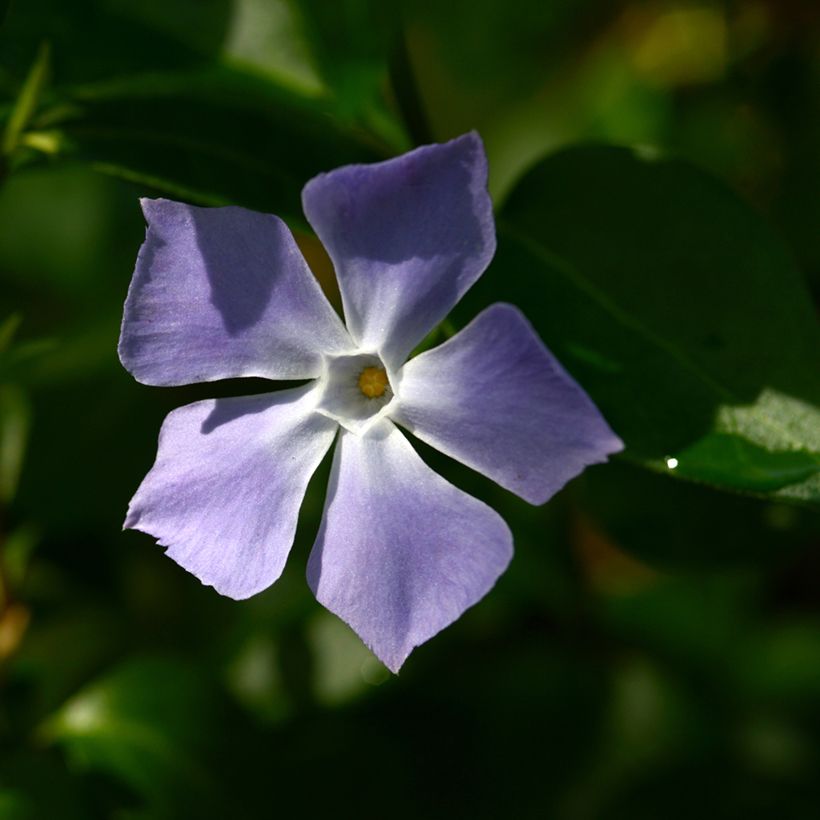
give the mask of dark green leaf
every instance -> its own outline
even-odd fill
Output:
[[[379,135],[398,150],[410,148],[407,139],[387,99],[388,77],[388,58],[399,37],[399,18],[395,6],[371,0],[342,0],[329,4],[321,0],[303,0],[298,5],[307,35],[324,81],[333,90],[337,115],[344,120],[359,124]]]
[[[46,734],[64,747],[76,767],[82,771],[104,773],[122,781],[151,804],[163,809],[186,806],[196,816],[202,816],[213,787],[202,762],[202,749],[218,744],[210,729],[214,715],[213,689],[194,670],[178,662],[152,659],[131,660],[71,699],[47,725]]]
[[[470,301],[490,301],[486,286],[493,288],[492,298],[507,298],[523,307],[550,348],[586,388],[629,447],[626,455],[651,467],[734,490],[765,492],[812,502],[820,501],[820,413],[816,408],[820,390],[816,361],[819,332],[803,282],[786,252],[761,219],[715,180],[680,161],[653,159],[625,149],[590,147],[566,150],[542,162],[521,181],[501,213],[498,259]]]
[[[90,784],[80,780],[67,770],[65,763],[57,754],[43,753],[42,749],[18,749],[12,754],[0,758],[0,820],[39,820],[43,818],[59,818],[63,820],[85,820],[99,816],[94,810],[95,801]]]
[[[733,486],[753,491],[773,491],[809,480],[816,474],[820,465],[820,455],[803,450],[771,450],[751,442],[739,435],[717,433],[707,436],[679,453],[676,469],[678,475],[719,485]]]
[[[305,182],[314,174],[348,162],[374,160],[381,156],[369,142],[339,128],[323,111],[290,94],[226,68],[186,75],[159,75],[86,90],[71,105],[42,116],[38,123],[39,131],[29,137],[51,139],[49,151],[61,157],[83,160],[98,170],[140,183],[145,188],[197,203],[214,205],[239,204],[301,221],[300,192]]]
[[[706,486],[672,479],[669,475],[658,474],[622,461],[606,467],[587,471],[574,488],[584,509],[618,547],[654,568],[669,572],[686,570],[703,573],[721,568],[770,567],[797,554],[812,537],[815,517],[812,512],[779,502],[767,503],[741,495],[719,493]]]
[[[12,342],[22,320],[21,314],[13,314],[4,319],[0,324],[0,354],[4,354],[11,342]]]
[[[28,438],[31,412],[28,399],[24,391],[15,385],[0,385],[0,504],[8,504],[16,493]]]
[[[737,683],[737,691],[748,697],[776,701],[792,706],[802,701],[815,702],[820,691],[820,625],[816,618],[798,618],[794,617],[759,630],[737,644],[735,662],[732,667]]]
[[[231,0],[176,0],[172,3],[149,0],[138,3],[128,3],[123,0],[74,0],[69,4],[56,0],[23,0],[12,5],[0,37],[0,67],[21,79],[27,72],[39,44],[45,39],[52,43],[55,83],[64,86],[110,79],[137,72],[185,68],[201,64],[222,45],[230,22]]]

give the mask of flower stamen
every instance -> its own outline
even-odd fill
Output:
[[[388,378],[385,369],[373,366],[368,366],[362,370],[358,380],[358,386],[362,393],[369,398],[378,398],[383,396],[389,384]]]

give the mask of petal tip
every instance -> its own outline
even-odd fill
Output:
[[[480,134],[475,128],[451,140],[451,144],[460,144],[469,145],[471,149],[478,153],[486,161],[486,150],[483,139]]]
[[[145,218],[146,222],[150,222],[152,214],[157,208],[162,206],[162,203],[169,201],[161,198],[141,197],[139,199],[140,207]]]
[[[623,452],[626,448],[626,446],[622,439],[613,432],[609,446],[606,452],[607,457]]]

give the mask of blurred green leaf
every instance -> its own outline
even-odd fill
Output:
[[[194,54],[210,54],[220,49],[234,24],[233,19],[235,2],[231,0],[175,0],[169,3],[165,0],[140,0],[139,4],[127,0],[81,0],[85,4],[89,4],[105,14],[110,14],[112,19],[120,19],[136,29],[136,33],[131,35],[132,39],[143,37],[164,37],[187,48]]]
[[[649,651],[671,667],[690,674],[726,677],[732,664],[727,654],[750,633],[758,589],[755,579],[748,573],[722,572],[709,575],[663,576],[628,593],[613,595],[601,599],[598,604],[598,613],[610,634],[622,636],[629,644]]]
[[[4,354],[12,341],[23,318],[18,314],[12,314],[0,323],[0,354]]]
[[[85,783],[72,775],[58,755],[43,753],[42,749],[33,750],[26,748],[17,750],[16,754],[0,758],[0,820],[40,820],[44,818],[59,818],[63,820],[85,820],[101,816],[94,809],[95,801],[92,795],[92,784]]]
[[[390,679],[390,674],[345,623],[329,613],[323,611],[316,614],[310,624],[308,635],[315,660],[315,673],[314,686],[318,701],[331,707],[350,701],[359,696],[370,687],[384,683]]]
[[[585,473],[573,488],[583,509],[614,544],[654,568],[669,571],[687,570],[702,573],[728,568],[771,568],[778,562],[795,557],[811,538],[817,527],[813,511],[778,502],[769,503],[742,495],[721,493],[709,487],[645,470],[636,465],[622,461]]]
[[[64,748],[75,766],[82,771],[106,773],[124,782],[147,801],[164,811],[174,807],[190,811],[192,816],[202,816],[213,795],[209,774],[203,765],[202,750],[216,742],[213,734],[214,706],[212,686],[190,667],[178,661],[155,659],[132,659],[70,699],[46,725],[45,733]]]
[[[50,62],[50,48],[47,42],[43,42],[40,47],[29,72],[20,90],[10,115],[7,121],[2,141],[2,152],[7,155],[11,154],[17,146],[20,136],[37,108],[43,90],[49,78]]]
[[[71,104],[40,117],[38,134],[49,137],[49,152],[62,159],[80,159],[100,171],[141,184],[146,189],[209,205],[237,204],[277,213],[301,224],[300,189],[311,176],[341,164],[382,158],[378,148],[364,135],[343,130],[317,106],[283,90],[226,68],[188,74],[156,75],[85,89],[73,96]]]
[[[30,409],[28,400],[23,390],[15,385],[0,385],[0,503],[8,504],[12,499],[16,491],[23,464],[23,460],[29,432],[30,420]]]
[[[0,379],[24,379],[30,371],[32,363],[36,363],[49,353],[55,350],[57,346],[56,340],[50,339],[39,339],[30,341],[15,346],[0,358]]]
[[[738,751],[753,769],[765,775],[772,775],[785,781],[794,780],[796,775],[810,775],[817,769],[817,759],[810,734],[801,720],[786,720],[764,713],[753,715],[739,729],[737,739]]]
[[[698,728],[704,718],[690,692],[665,669],[640,653],[630,653],[613,658],[613,677],[609,705],[610,713],[604,725],[605,730],[597,751],[599,758],[584,778],[575,784],[567,802],[568,810],[562,817],[587,820],[610,815],[607,810],[622,785],[666,765],[677,763],[684,753],[699,759],[706,750],[705,736]]]
[[[751,699],[785,704],[795,708],[798,704],[816,702],[820,694],[820,623],[817,618],[798,619],[793,617],[787,621],[774,622],[755,631],[734,648],[732,670],[736,678],[736,692]]]
[[[295,6],[301,14],[306,32],[325,83],[333,90],[338,116],[343,120],[359,124],[378,134],[397,151],[409,149],[410,145],[388,99],[389,78],[388,73],[389,57],[399,37],[399,18],[397,6],[372,0],[342,0],[329,4],[321,0],[300,0]]]
[[[41,534],[38,529],[31,525],[23,525],[7,534],[3,549],[3,559],[5,572],[11,585],[17,587],[22,585],[31,559],[34,553]]]
[[[122,618],[115,612],[96,603],[90,605],[84,600],[83,606],[60,606],[60,595],[64,598],[72,593],[69,579],[55,571],[54,567],[34,561],[27,569],[26,585],[19,591],[26,600],[51,599],[52,611],[33,619],[26,633],[26,637],[11,662],[9,677],[20,685],[32,687],[25,708],[19,707],[15,719],[28,724],[40,720],[44,714],[50,713],[102,666],[118,656],[124,632]],[[74,591],[78,598],[88,597]]]
[[[116,0],[74,0],[70,5],[58,0],[27,0],[12,4],[5,25],[0,33],[0,80],[4,70],[12,77],[22,78],[28,71],[33,54],[44,39],[52,45],[55,88],[109,79],[147,70],[169,70],[201,65],[220,49],[230,22],[232,0],[176,0],[172,4],[149,0],[137,4]]]
[[[625,149],[590,146],[563,151],[538,164],[515,189],[500,216],[499,254],[492,270],[469,296],[468,305],[503,298],[522,305],[549,347],[586,388],[628,446],[627,456],[651,467],[729,489],[765,493],[817,503],[820,499],[820,410],[820,379],[815,365],[819,331],[804,284],[784,249],[760,218],[712,178],[680,161],[654,159]]]
[[[328,96],[330,90],[319,73],[314,54],[305,32],[299,4],[290,0],[233,0],[231,26],[222,48],[222,58],[226,63],[272,79],[281,85],[310,97]]]
[[[35,816],[35,808],[31,801],[19,790],[15,790],[0,788],[0,820],[34,820]]]
[[[12,343],[23,318],[20,314],[13,314],[0,324],[0,452],[3,447],[2,418],[5,411],[14,413],[15,408],[19,408],[22,394],[15,394],[16,387],[9,387],[10,395],[4,398],[3,391],[6,387],[2,383],[16,381],[25,375],[26,368],[37,358],[53,349],[55,345],[54,340],[42,339],[31,340],[17,344]],[[0,463],[4,459],[0,455]]]

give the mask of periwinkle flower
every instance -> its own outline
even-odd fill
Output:
[[[303,386],[256,396],[199,401],[170,412],[161,429],[157,459],[132,500],[124,526],[152,534],[176,562],[224,595],[241,600],[266,589],[280,576],[294,537],[298,511],[310,477],[336,439],[323,517],[306,572],[316,599],[347,622],[395,673],[412,650],[451,623],[489,591],[512,558],[512,534],[496,512],[446,481],[423,462],[400,428],[534,504],[542,504],[587,465],[603,461],[622,446],[588,397],[553,358],[516,307],[495,303],[444,344],[406,360],[412,349],[437,325],[488,266],[496,248],[484,150],[474,132],[445,144],[425,146],[383,163],[343,167],[312,179],[303,190],[304,213],[333,260],[340,287],[347,327],[329,305],[281,219],[235,207],[204,209],[166,200],[143,200],[148,229],[126,301],[119,350],[122,363],[141,383],[173,385],[240,377],[311,381]]]

